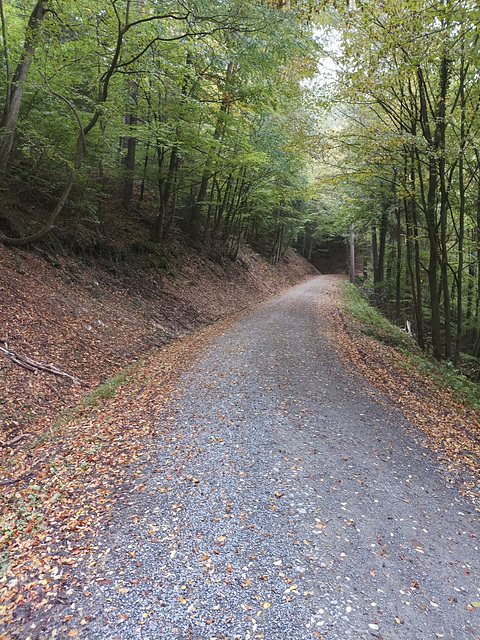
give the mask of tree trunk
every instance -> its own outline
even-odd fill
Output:
[[[25,237],[15,238],[9,238],[5,237],[0,234],[0,240],[7,246],[24,246],[33,242],[36,242],[46,236],[52,230],[66,203],[76,179],[77,174],[83,162],[86,151],[84,129],[79,134],[77,141],[77,149],[73,167],[71,171],[67,182],[60,198],[46,225],[42,229],[37,232]]]
[[[122,163],[125,168],[124,184],[122,204],[125,211],[130,212],[132,205],[134,190],[134,179],[136,159],[136,137],[132,136],[122,137],[122,149],[127,151],[125,152],[122,158]],[[126,114],[124,117],[124,121],[133,133],[133,129],[136,124],[136,118],[134,114]],[[130,97],[136,100],[136,95],[134,92],[130,92]]]
[[[140,188],[139,201],[141,202],[144,200],[145,186],[147,170],[149,162],[150,139],[149,141],[148,139],[146,147],[142,179]]]
[[[402,252],[401,229],[401,209],[397,200],[395,209],[396,223],[396,253],[395,276],[396,281],[395,302],[395,316],[398,323],[401,321],[401,283],[402,261]]]
[[[385,254],[386,252],[386,241],[388,225],[388,211],[385,209],[382,213],[380,224],[379,244],[378,261],[378,283],[382,283],[384,280]]]
[[[465,88],[464,55],[462,51],[460,79],[460,98],[461,114],[460,137],[460,151],[458,169],[459,193],[459,218],[458,241],[458,258],[457,287],[457,327],[455,343],[454,362],[457,367],[459,363],[460,353],[460,347],[463,330],[463,278],[464,256],[465,206],[466,208],[465,192],[464,167],[465,127]]]
[[[179,141],[181,130],[179,122],[176,127],[175,134],[174,143],[171,149],[168,169],[165,179],[162,178],[163,154],[161,151],[161,141],[157,139],[157,149],[159,160],[162,159],[158,166],[159,207],[159,212],[155,222],[154,235],[154,241],[159,242],[165,232],[166,228],[165,224],[169,208],[173,208],[173,193],[177,179],[177,172],[180,164],[179,147]],[[187,52],[185,64],[187,69],[184,74],[179,101],[183,102],[187,96],[190,77],[188,71],[188,67],[191,63],[191,54]]]
[[[440,92],[438,98],[437,116],[435,130],[435,149],[439,151],[437,163],[440,187],[440,232],[441,270],[444,311],[444,322],[445,342],[444,357],[449,360],[452,355],[451,307],[448,277],[447,221],[448,199],[448,189],[446,185],[445,164],[446,113],[446,100],[449,83],[449,60],[443,55],[440,67]]]
[[[0,146],[0,172],[6,172],[9,156],[12,148],[24,92],[26,81],[40,35],[42,25],[47,9],[48,0],[38,0],[29,18],[25,40],[20,59],[10,84],[7,89],[7,94],[1,123]]]
[[[211,160],[207,160],[202,176],[199,190],[197,195],[196,200],[191,209],[190,221],[191,231],[193,235],[197,235],[203,206],[207,194],[208,184],[212,174],[212,164]],[[230,62],[227,67],[225,79],[225,89],[222,96],[222,101],[218,118],[216,124],[214,134],[214,140],[218,142],[221,139],[223,127],[223,116],[227,113],[229,105],[229,98],[226,91],[231,81],[235,66],[233,62]]]
[[[373,272],[373,276],[374,288],[376,288],[380,281],[379,278],[379,264],[378,251],[377,232],[375,224],[373,224],[371,233],[372,243],[372,252]]]
[[[425,91],[425,83],[422,70],[418,68],[418,72],[420,103],[420,119],[424,136],[431,148],[428,164],[428,192],[424,208],[429,244],[429,261],[427,270],[429,286],[431,313],[431,329],[433,357],[438,360],[442,358],[441,341],[440,298],[437,279],[438,257],[438,232],[436,207],[437,203],[438,173],[438,166],[436,155],[438,144],[438,126],[434,139],[431,133],[428,115]],[[418,169],[420,177],[421,165]]]
[[[350,228],[350,249],[349,256],[350,254],[349,265],[350,283],[355,285],[355,272],[356,274],[355,265],[355,239],[354,228],[354,224],[352,221]]]

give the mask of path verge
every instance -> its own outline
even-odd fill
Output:
[[[337,291],[337,298],[332,326],[338,343],[348,359],[376,389],[397,406],[415,427],[425,434],[420,443],[437,453],[450,483],[457,485],[461,492],[480,505],[480,413],[464,403],[439,375],[433,376],[425,373],[434,369],[435,365],[428,361],[408,336],[395,327],[389,327],[386,334],[372,324],[360,322],[349,309],[345,287]],[[396,342],[396,346],[388,345],[386,341]],[[377,335],[378,339],[371,338],[367,333]],[[378,313],[373,309],[369,309],[373,315]],[[465,386],[471,383],[464,379]]]

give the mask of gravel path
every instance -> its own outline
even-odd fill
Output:
[[[328,333],[326,309],[335,276],[319,276],[262,305],[209,346],[196,367],[182,377],[167,413],[158,419],[177,426],[178,437],[167,440],[138,476],[136,490],[131,492],[97,546],[101,560],[91,558],[95,581],[82,592],[73,590],[74,603],[68,611],[81,637],[93,640],[136,639],[188,640],[278,638],[287,640],[328,639],[462,640],[480,638],[480,609],[467,606],[480,600],[479,519],[476,510],[445,482],[432,453],[418,445],[403,429],[405,418],[382,400],[339,356]]]

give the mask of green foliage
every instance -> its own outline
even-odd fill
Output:
[[[470,380],[450,361],[446,361],[440,364],[420,351],[415,341],[408,334],[389,322],[377,309],[369,305],[356,286],[346,284],[344,310],[358,321],[361,325],[361,331],[378,342],[394,348],[402,355],[401,365],[416,371],[422,375],[431,379],[439,386],[450,389],[458,400],[475,410],[480,410],[480,385]]]
[[[386,344],[400,350],[404,350],[413,352],[418,350],[415,342],[403,331],[394,325],[377,309],[369,305],[365,299],[354,285],[345,284],[346,300],[345,310],[359,321],[362,326],[361,328],[364,333],[378,341]]]
[[[462,350],[475,357],[480,356],[480,293],[478,241],[479,228],[478,205],[480,156],[477,142],[480,129],[478,72],[480,65],[477,43],[478,6],[472,4],[405,2],[389,0],[380,4],[369,0],[358,5],[339,5],[332,14],[331,30],[335,35],[329,55],[338,65],[333,84],[319,86],[319,103],[330,106],[329,118],[319,129],[323,136],[322,152],[323,170],[318,179],[318,192],[324,197],[330,188],[336,192],[335,219],[346,227],[354,222],[357,241],[363,237],[363,255],[370,280],[371,299],[396,320],[409,319],[423,347],[431,349],[436,359],[452,359],[459,366]]]
[[[16,143],[9,159],[9,171],[24,180],[54,175],[54,182],[67,182],[85,128],[85,153],[80,162],[78,181],[98,180],[98,189],[106,178],[118,184],[131,180],[158,203],[152,236],[157,241],[180,221],[206,241],[221,247],[255,236],[254,228],[261,229],[266,252],[280,229],[289,230],[283,242],[296,235],[295,224],[300,221],[306,192],[305,169],[309,121],[301,102],[304,91],[300,82],[315,73],[317,44],[310,28],[301,24],[296,14],[262,1],[189,0],[185,2],[160,2],[149,5],[90,0],[80,8],[76,0],[66,0],[47,15],[35,38],[35,51],[27,79],[15,135]],[[8,57],[10,76],[21,61],[21,51],[27,37],[25,16],[14,1],[5,3],[8,38],[3,44],[5,71]],[[65,221],[95,222],[95,208],[74,203]],[[7,97],[6,74],[0,75],[0,88]],[[128,145],[128,141],[134,140],[133,155]]]

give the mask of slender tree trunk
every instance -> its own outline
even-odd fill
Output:
[[[162,171],[164,156],[162,149],[161,141],[157,140],[157,144],[158,186],[159,208],[159,212],[154,222],[153,237],[153,242],[159,242],[163,236],[166,215],[164,189],[164,182],[162,178]]]
[[[373,276],[374,288],[376,288],[380,281],[379,278],[379,262],[378,253],[377,230],[375,224],[373,224],[371,233],[372,243],[372,252],[373,272]]]
[[[407,176],[407,182],[411,188],[410,196],[404,200],[404,208],[406,225],[407,243],[407,263],[410,280],[407,284],[411,289],[417,337],[417,341],[422,349],[426,349],[423,303],[422,274],[422,269],[420,257],[419,235],[420,231],[419,227],[417,206],[415,197],[416,185],[415,154],[415,150],[412,146],[406,154],[407,162],[407,166],[405,171]],[[422,195],[422,201],[424,201],[422,181],[420,179],[420,191]],[[412,134],[415,135],[415,124],[413,123],[412,130]]]
[[[130,212],[132,205],[134,190],[134,180],[136,160],[136,145],[137,141],[135,136],[131,135],[122,138],[122,147],[125,152],[122,158],[122,163],[125,168],[124,184],[122,204],[125,211]],[[132,113],[124,115],[124,121],[132,134],[136,123],[136,116]],[[136,103],[138,88],[135,84],[135,89],[130,90],[130,99]]]
[[[442,289],[443,293],[445,342],[444,355],[446,359],[452,358],[452,340],[451,303],[448,279],[448,261],[447,230],[448,191],[446,184],[445,140],[446,136],[446,100],[449,83],[449,71],[450,61],[443,55],[440,67],[440,85],[435,132],[435,148],[439,151],[437,164],[440,186],[440,240]]]
[[[78,172],[83,162],[86,151],[84,129],[79,134],[77,141],[77,149],[73,167],[63,191],[46,225],[39,231],[28,236],[19,238],[7,238],[0,235],[0,239],[6,246],[23,246],[33,242],[36,242],[44,237],[52,230],[66,203],[74,184]]]
[[[208,185],[212,172],[212,162],[211,159],[206,162],[202,176],[199,190],[195,202],[192,206],[190,220],[191,231],[195,236],[198,232],[203,205],[207,194]],[[225,79],[225,90],[222,97],[222,102],[214,133],[214,139],[217,143],[221,139],[224,126],[223,122],[224,116],[227,113],[230,101],[227,94],[227,90],[231,81],[235,66],[233,62],[230,62],[227,67]]]
[[[310,263],[312,261],[313,247],[313,237],[311,234],[309,238],[309,243],[307,259]]]
[[[7,39],[7,34],[5,16],[4,11],[3,0],[0,0],[0,15],[2,35],[4,57],[5,61],[5,71],[6,75],[5,79],[6,85],[6,90],[5,105],[10,105],[12,87],[11,82],[11,74],[9,52],[8,44]]]
[[[163,153],[161,154],[162,160],[158,167],[159,201],[159,212],[155,223],[154,232],[154,241],[159,242],[165,231],[165,223],[168,211],[173,198],[173,192],[176,182],[178,169],[180,164],[179,147],[179,140],[181,131],[180,124],[178,124],[175,131],[175,141],[171,149],[168,169],[165,178],[162,177],[163,157]],[[191,63],[191,55],[188,51],[185,62],[186,70],[183,79],[180,95],[180,101],[183,102],[187,96],[190,77],[188,68]],[[160,154],[161,141],[157,141],[157,145],[158,153]]]
[[[395,275],[396,284],[395,297],[395,316],[398,323],[401,321],[401,286],[402,264],[402,253],[401,230],[401,210],[398,202],[396,202],[395,212],[396,220],[396,252]]]
[[[211,224],[212,216],[213,211],[214,213],[214,195],[216,186],[214,180],[211,185],[210,193],[209,198],[209,204],[206,217],[205,224],[204,233],[203,235],[205,243],[210,239],[211,242],[213,235],[211,231],[212,222]],[[213,215],[214,221],[214,225],[216,216]]]
[[[140,189],[139,202],[143,202],[144,198],[147,170],[149,162],[150,140],[148,140],[146,146],[145,157],[144,161],[142,179]]]
[[[7,92],[0,130],[0,172],[6,172],[9,156],[12,148],[26,82],[36,47],[40,37],[42,25],[46,13],[49,0],[38,0],[29,18],[25,40],[20,59],[10,84],[7,77]]]
[[[438,127],[434,139],[431,133],[428,115],[425,91],[425,83],[422,70],[418,68],[420,104],[420,118],[424,136],[430,146],[431,150],[428,162],[428,189],[427,198],[424,208],[429,244],[429,260],[427,270],[429,286],[431,313],[431,329],[433,357],[438,360],[442,358],[441,339],[440,298],[437,278],[438,258],[438,238],[437,215],[436,209],[437,203],[438,173],[438,164],[435,155],[438,147],[437,142]],[[423,167],[419,166],[419,175]]]
[[[384,280],[385,258],[386,248],[386,241],[388,226],[388,213],[386,209],[382,213],[380,223],[379,243],[378,260],[378,283],[382,283]]]
[[[350,228],[350,244],[349,242],[350,250],[349,254],[350,258],[349,261],[349,265],[350,283],[355,285],[355,275],[356,271],[355,266],[355,241],[354,224],[352,221]]]
[[[480,176],[478,179],[476,209],[476,229],[475,233],[476,239],[476,270],[477,274],[476,291],[476,338],[472,353],[476,357],[480,357],[480,330],[479,323],[480,315],[479,317],[480,303]],[[480,152],[476,151],[477,161],[477,171],[480,171]]]
[[[458,167],[459,195],[459,208],[458,253],[457,293],[457,327],[455,345],[454,361],[456,366],[458,366],[460,354],[460,348],[463,330],[463,279],[464,257],[465,208],[466,206],[465,193],[464,168],[465,128],[465,88],[464,81],[465,77],[464,66],[464,56],[462,51],[460,79],[460,98],[461,114],[460,137],[460,151]]]

